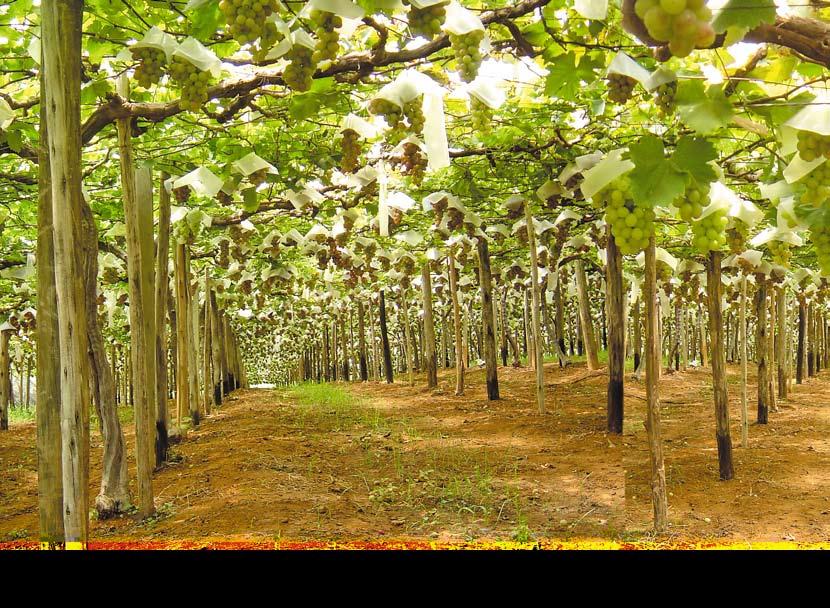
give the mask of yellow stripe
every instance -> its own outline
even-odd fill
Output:
[[[65,550],[86,550],[87,546],[86,542],[74,541],[67,541],[65,544]]]

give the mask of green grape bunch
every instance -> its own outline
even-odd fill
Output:
[[[726,232],[726,239],[730,253],[737,255],[745,251],[749,233],[749,226],[744,222],[736,218],[732,227],[728,228]]]
[[[421,185],[427,165],[427,160],[422,153],[420,148],[417,144],[410,142],[403,143],[403,151],[402,164],[404,168],[404,172],[409,175],[413,183],[417,185]]]
[[[220,0],[219,8],[226,21],[228,31],[234,39],[241,45],[252,43],[261,37],[265,33],[267,22],[267,17],[279,12],[279,0]]]
[[[170,67],[170,77],[178,84],[181,89],[182,96],[180,104],[183,109],[196,111],[209,99],[208,90],[212,77],[209,71],[203,71],[185,59],[178,57],[173,57]]]
[[[667,42],[670,52],[677,57],[686,57],[696,48],[708,48],[714,44],[716,36],[711,24],[712,12],[706,4],[706,0],[637,0],[635,4],[635,13],[643,22],[650,36],[660,42]]]
[[[824,162],[798,181],[804,188],[800,196],[800,200],[802,203],[819,207],[830,199],[830,163]]]
[[[358,133],[352,129],[344,129],[342,133],[341,148],[342,148],[341,171],[344,173],[354,173],[357,169],[359,165],[359,157],[361,150],[360,141],[360,137]]]
[[[691,179],[687,186],[684,194],[673,201],[672,205],[679,209],[681,218],[686,222],[690,222],[699,217],[702,212],[704,207],[708,205],[710,188],[709,184],[699,184],[696,180]]]
[[[166,64],[166,55],[163,50],[149,47],[133,47],[130,50],[135,60],[140,61],[134,72],[134,78],[141,87],[147,89],[154,84],[158,84],[164,72],[164,68]]]
[[[403,114],[406,118],[409,124],[409,127],[412,132],[419,135],[423,132],[425,121],[425,116],[423,110],[423,98],[421,95],[410,101],[405,103],[403,109]]]
[[[810,228],[810,237],[815,247],[819,267],[823,275],[830,275],[830,226],[826,226],[815,225]]]
[[[459,34],[449,33],[449,39],[451,46],[462,80],[466,82],[472,82],[475,78],[482,61],[482,56],[480,50],[480,46],[485,34],[484,30],[477,29],[463,34]]]
[[[773,261],[777,264],[785,267],[789,267],[792,251],[790,244],[779,240],[771,240],[766,244]]]
[[[802,130],[797,131],[797,148],[800,156],[807,162],[811,162],[823,156],[830,159],[830,136],[825,136],[813,132]]]
[[[492,120],[492,109],[484,103],[474,96],[471,96],[470,101],[471,120],[473,129],[479,133],[485,133],[489,130]]]
[[[334,60],[339,50],[339,43],[340,35],[338,29],[343,26],[343,21],[341,17],[330,12],[317,10],[313,10],[310,15],[310,20],[315,24],[315,33],[317,40],[313,57],[313,62],[316,64],[326,60]]]
[[[605,220],[611,228],[612,233],[621,253],[625,255],[634,255],[645,249],[648,245],[650,237],[654,234],[654,225],[655,215],[653,209],[646,204],[638,204],[633,201],[631,194],[631,183],[628,177],[624,176],[619,178],[607,186],[594,197],[594,205],[605,206]]]
[[[725,232],[728,222],[727,213],[727,209],[721,208],[713,211],[706,216],[698,220],[692,222],[692,231],[693,235],[692,242],[693,247],[701,253],[706,254],[712,251],[720,250],[726,243],[726,236]]]
[[[371,100],[368,106],[369,113],[374,115],[381,116],[390,128],[395,129],[401,125],[403,120],[403,109],[398,104],[386,99],[378,97]]]
[[[625,104],[631,97],[638,80],[626,75],[617,73],[609,73],[607,78],[608,84],[608,98],[615,103]]]
[[[253,57],[256,62],[261,62],[265,61],[270,50],[279,42],[284,39],[284,35],[279,29],[275,23],[271,21],[267,21],[263,26],[262,32],[257,42],[251,51]]]
[[[253,185],[258,186],[265,182],[268,174],[268,168],[264,168],[253,172],[248,175],[248,179]]]
[[[675,100],[677,89],[677,81],[672,81],[662,84],[658,87],[655,93],[655,102],[659,110],[662,115],[669,115],[673,113],[676,107]]]
[[[285,84],[295,91],[302,92],[310,90],[313,82],[313,75],[316,69],[316,63],[314,59],[314,51],[302,44],[294,44],[285,56],[289,63],[284,72],[283,77]]]
[[[410,6],[408,13],[408,23],[410,31],[414,36],[420,36],[431,40],[440,33],[446,17],[446,8],[449,2],[443,2],[424,8],[418,8],[413,5]]]

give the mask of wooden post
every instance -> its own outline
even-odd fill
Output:
[[[422,296],[424,335],[424,350],[425,368],[427,380],[427,387],[432,388],[437,387],[438,383],[437,372],[437,361],[435,331],[432,300],[432,290],[431,275],[428,260],[423,265],[421,271]]]
[[[645,254],[644,289],[646,320],[646,349],[645,353],[647,409],[645,425],[647,431],[652,475],[651,484],[654,519],[654,529],[659,533],[665,532],[668,526],[666,481],[662,447],[658,387],[657,382],[660,360],[659,347],[658,343],[656,277],[655,237],[651,235]]]
[[[722,307],[721,296],[721,253],[717,251],[711,251],[709,257],[707,287],[709,303],[709,325],[711,344],[711,356],[713,380],[713,392],[716,422],[716,436],[718,452],[720,480],[729,480],[733,478],[734,473],[729,422],[729,413],[728,388],[726,374],[726,365],[723,338]]]
[[[536,240],[535,229],[530,208],[530,201],[525,200],[524,207],[528,244],[530,252],[532,311],[531,310],[533,341],[533,352],[528,352],[528,357],[534,360],[536,388],[535,392],[538,409],[540,414],[545,414],[546,410],[545,403],[544,372],[540,318],[540,308],[541,308],[539,287],[538,256],[536,246]]]
[[[798,304],[798,324],[797,347],[796,380],[796,384],[802,384],[804,373],[805,349],[806,319],[806,302],[803,293],[797,294]]]
[[[41,7],[42,63],[44,74],[41,104],[46,106],[46,121],[48,125],[54,253],[54,278],[58,316],[60,364],[60,408],[61,416],[63,518],[65,542],[68,548],[85,548],[88,538],[89,496],[89,388],[88,381],[85,295],[79,256],[82,195],[81,113],[80,109],[81,39],[83,28],[83,2],[79,0],[48,1]]]
[[[477,242],[479,261],[479,276],[481,299],[484,360],[485,360],[487,396],[489,400],[496,400],[500,399],[498,379],[494,311],[492,293],[492,277],[488,244],[486,238],[480,237]]]
[[[383,356],[383,365],[386,382],[392,385],[393,379],[392,359],[388,334],[387,320],[384,290],[380,290],[380,300],[379,307],[380,327]]]
[[[758,369],[757,376],[758,395],[757,404],[757,424],[768,424],[769,404],[769,388],[767,359],[768,355],[767,290],[767,282],[765,276],[759,273],[756,277],[757,288],[756,297],[756,357]]]
[[[456,378],[456,384],[455,395],[460,396],[464,394],[464,362],[462,338],[461,316],[458,296],[457,291],[457,270],[455,267],[455,258],[452,248],[450,248],[448,259],[449,286],[452,305],[455,342]]]
[[[0,431],[8,431],[9,427],[9,405],[13,402],[11,378],[11,362],[9,344],[13,329],[5,329],[0,332]]]
[[[576,277],[580,324],[582,329],[583,341],[586,354],[587,366],[589,370],[595,370],[599,368],[599,363],[589,303],[586,277],[584,267],[584,263],[582,259],[577,259],[574,264]]]
[[[747,277],[745,272],[742,272],[739,317],[739,334],[741,365],[741,412],[742,448],[748,448],[748,402],[747,394],[748,356],[746,328]]]
[[[204,273],[203,335],[203,398],[205,414],[210,415],[214,405],[213,401],[214,391],[211,369],[212,365],[211,328],[211,321],[210,290],[209,270],[206,265]]]
[[[606,299],[608,311],[608,349],[609,377],[607,389],[607,431],[612,434],[623,434],[624,396],[625,338],[623,292],[622,258],[609,224],[607,231],[607,248],[606,277],[607,290]]]
[[[411,335],[411,329],[410,329],[406,291],[405,289],[401,289],[400,298],[400,307],[401,313],[399,318],[403,328],[404,348],[408,378],[408,382],[410,386],[414,386],[414,358],[413,354],[414,344]]]
[[[182,419],[190,410],[189,364],[188,331],[189,322],[188,307],[188,283],[186,273],[186,243],[175,243],[174,269],[176,306],[176,388],[177,422],[180,427]]]
[[[169,281],[169,248],[170,226],[170,195],[164,185],[169,176],[166,172],[162,172],[159,199],[159,218],[156,254],[155,295],[156,358],[157,369],[155,454],[157,468],[166,461],[169,446],[168,439],[169,415],[168,410],[168,397],[167,321]]]
[[[368,382],[367,352],[365,330],[365,312],[362,300],[358,299],[358,331],[359,353],[359,361],[358,359],[360,380],[363,382]]]

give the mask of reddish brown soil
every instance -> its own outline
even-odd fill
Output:
[[[338,540],[399,539],[466,541],[477,539],[609,539],[650,540],[649,466],[644,427],[643,385],[629,381],[624,437],[605,434],[605,376],[577,365],[564,370],[547,365],[548,414],[539,415],[533,402],[533,371],[500,368],[501,401],[487,402],[480,369],[468,373],[465,397],[453,397],[454,373],[442,372],[440,389],[433,391],[404,383],[347,385],[360,404],[341,407],[299,405],[286,390],[240,390],[173,451],[182,459],[158,471],[153,479],[158,515],[142,523],[129,517],[92,523],[91,536],[96,539]],[[766,427],[750,426],[750,450],[740,448],[740,415],[736,369],[729,368],[736,480],[718,482],[709,374],[697,371],[664,376],[661,382],[662,407],[672,540],[777,540],[820,541],[830,538],[830,506],[825,489],[830,478],[830,385],[822,377],[799,387]],[[37,501],[35,427],[32,423],[15,425],[0,437],[0,541],[37,537]],[[93,431],[91,497],[95,495],[100,477],[100,437]],[[132,453],[132,428],[127,428],[128,450]]]
[[[719,481],[714,412],[710,373],[702,371],[691,371],[663,376],[660,383],[662,428],[668,489],[669,516],[673,537],[684,539],[725,539],[750,543],[768,541],[824,542],[830,541],[830,385],[824,372],[800,385],[795,385],[787,401],[779,401],[778,413],[770,413],[769,425],[757,425],[755,374],[750,374],[748,396],[749,448],[741,448],[741,410],[739,366],[728,366],[731,430],[735,476],[731,481]],[[626,478],[626,528],[634,534],[648,530],[652,515],[650,497],[650,474],[645,427],[645,394],[643,385],[628,385],[627,416],[624,431]]]

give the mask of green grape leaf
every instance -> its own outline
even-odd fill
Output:
[[[688,136],[683,136],[678,141],[672,160],[679,169],[688,173],[699,183],[708,183],[714,181],[717,177],[716,171],[708,162],[717,159],[717,151],[711,142],[703,138]]]
[[[633,198],[638,204],[647,203],[653,206],[668,204],[685,192],[685,180],[683,174],[672,161],[666,158],[663,141],[653,135],[646,135],[636,143],[631,145],[629,149],[631,161],[635,164],[635,168],[629,173]]]
[[[259,202],[255,186],[242,190],[243,200],[242,207],[245,212],[250,213],[254,213],[259,207]]]
[[[545,88],[545,93],[550,96],[574,99],[582,86],[582,82],[592,82],[595,78],[594,69],[599,66],[585,54],[578,62],[573,51],[558,57],[548,65],[549,74],[546,79]]]
[[[771,23],[775,20],[776,12],[776,6],[774,0],[727,0],[726,4],[714,16],[713,27],[717,33],[722,33],[732,27],[751,29],[765,23]]]
[[[730,102],[725,96],[721,85],[714,85],[706,89],[703,82],[699,80],[687,80],[680,83],[675,98],[679,115],[683,123],[700,134],[705,135],[712,133],[727,125],[733,115],[734,111]]]

